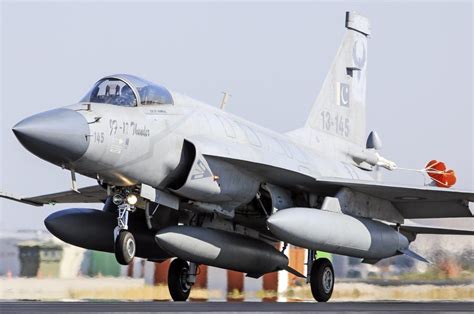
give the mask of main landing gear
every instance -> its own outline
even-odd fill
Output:
[[[308,273],[307,280],[309,280],[310,285],[312,294],[315,300],[319,302],[327,302],[330,298],[332,294],[334,286],[335,279],[334,270],[332,264],[329,259],[325,258],[321,258],[314,260],[315,256],[315,251],[311,250],[308,250],[308,260],[307,265]]]
[[[127,201],[120,195],[115,195],[113,201],[118,207],[118,211],[117,226],[114,231],[114,250],[116,259],[119,264],[123,265],[127,265],[131,263],[135,255],[136,251],[136,245],[134,237],[132,233],[128,231],[128,219],[129,213],[135,211],[134,205]]]
[[[168,285],[169,291],[171,296],[174,301],[186,301],[190,294],[192,286],[195,283],[197,270],[197,264],[193,263],[189,263],[181,259],[174,259],[171,263],[169,268],[168,275]]]

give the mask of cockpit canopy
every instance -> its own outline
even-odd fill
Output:
[[[124,74],[105,77],[97,82],[92,89],[80,102],[91,102],[133,107],[139,105],[156,105],[173,104],[173,100],[171,94],[166,88],[140,78],[130,75],[122,75]]]

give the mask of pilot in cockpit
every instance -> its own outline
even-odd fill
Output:
[[[126,84],[122,86],[119,96],[115,101],[116,104],[128,106],[132,106],[136,105],[136,102],[134,94],[131,88]],[[119,88],[118,84],[117,87]]]
[[[97,82],[93,89],[80,101],[85,102],[92,102],[117,105],[121,106],[134,107],[138,105],[150,105],[173,104],[173,100],[169,91],[165,88],[142,79],[129,75],[116,75],[118,76],[106,77]]]

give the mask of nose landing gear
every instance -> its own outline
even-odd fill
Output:
[[[115,256],[119,264],[123,265],[127,265],[131,263],[135,255],[136,247],[135,240],[131,232],[124,230],[120,230],[115,240]]]
[[[136,249],[136,245],[134,237],[132,233],[128,229],[128,217],[129,213],[135,210],[134,206],[125,201],[121,200],[121,204],[117,204],[118,206],[118,211],[117,226],[114,231],[114,250],[116,259],[119,264],[123,265],[127,265],[131,263],[135,255]],[[119,202],[119,197],[117,197],[115,201]]]

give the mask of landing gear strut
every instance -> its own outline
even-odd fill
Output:
[[[181,259],[174,259],[171,263],[169,268],[168,277],[168,285],[169,291],[171,296],[174,301],[186,301],[190,294],[192,286],[195,283],[197,270],[197,264],[193,263],[188,263]]]
[[[131,263],[135,255],[136,249],[136,245],[135,240],[132,233],[128,231],[128,218],[129,212],[133,211],[134,207],[126,202],[121,203],[123,204],[118,205],[118,210],[117,227],[115,228],[114,235],[115,236],[114,247],[115,256],[118,263],[123,265],[127,265]]]
[[[314,298],[316,300],[319,302],[327,302],[330,298],[332,294],[334,286],[335,279],[333,266],[329,259],[325,258],[321,258],[314,260],[315,256],[315,252],[312,250],[308,250],[308,271],[309,275],[306,277],[310,280],[311,291]]]

